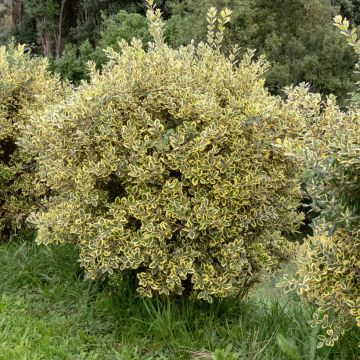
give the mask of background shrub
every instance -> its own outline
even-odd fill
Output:
[[[30,210],[37,202],[33,183],[34,163],[28,152],[22,150],[17,144],[21,126],[25,125],[33,114],[44,109],[50,103],[56,102],[63,94],[64,90],[59,81],[58,77],[52,75],[47,71],[48,63],[46,59],[32,58],[25,51],[24,46],[16,46],[11,45],[7,47],[0,47],[0,236],[22,226]]]
[[[38,243],[75,242],[80,246],[80,262],[90,279],[108,277],[116,282],[127,270],[138,275],[138,291],[143,295],[181,293],[187,288],[194,297],[211,301],[212,297],[243,296],[258,279],[262,271],[275,267],[288,251],[284,234],[294,230],[302,217],[295,212],[301,195],[297,181],[298,163],[284,145],[298,138],[301,118],[279,98],[270,96],[264,86],[263,75],[268,66],[263,59],[254,62],[250,51],[237,66],[234,53],[227,58],[218,51],[229,14],[225,9],[218,18],[214,8],[209,13],[208,44],[192,45],[174,50],[164,44],[163,25],[159,11],[148,10],[149,26],[154,42],[146,53],[140,41],[121,42],[120,53],[109,51],[110,61],[101,74],[93,70],[90,83],[83,83],[74,95],[35,119],[26,129],[23,143],[39,152],[39,178],[54,192],[34,219],[38,229]]]

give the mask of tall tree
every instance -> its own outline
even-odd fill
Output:
[[[65,6],[66,0],[61,0],[60,4],[59,19],[57,31],[55,34],[56,53],[56,57],[59,58],[61,54],[62,36],[63,21],[64,13]]]

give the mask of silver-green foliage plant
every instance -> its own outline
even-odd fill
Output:
[[[314,201],[315,210],[320,214],[314,223],[314,235],[306,240],[297,259],[297,276],[286,283],[288,290],[296,289],[299,294],[317,305],[317,309],[312,322],[314,326],[321,326],[322,332],[319,336],[318,346],[333,346],[343,333],[354,325],[360,326],[360,107],[355,103],[346,113],[339,110],[333,97],[329,97],[326,107],[309,94],[308,98],[314,110],[311,116],[312,122],[305,137],[305,160],[309,175],[307,185],[307,189]],[[350,45],[360,54],[360,44],[357,40],[356,30],[349,30],[349,24],[346,19],[335,17],[335,24],[347,38]],[[306,105],[302,108],[311,108]]]
[[[297,140],[300,127],[298,113],[278,98],[270,96],[264,86],[263,75],[267,68],[264,58],[254,62],[251,51],[237,65],[235,52],[226,58],[219,50],[225,24],[231,12],[224,10],[218,15],[214,8],[209,11],[209,43],[172,49],[164,43],[164,24],[158,11],[149,0],[148,21],[153,41],[146,52],[141,41],[122,42],[120,52],[109,51],[110,60],[101,74],[93,69],[90,83],[82,83],[77,92],[33,121],[25,131],[22,143],[38,153],[39,181],[47,185],[53,194],[44,204],[44,208],[32,218],[38,229],[37,243],[45,244],[71,242],[79,245],[81,263],[90,279],[109,277],[115,282],[128,270],[137,274],[139,293],[146,297],[155,294],[182,294],[185,288],[196,298],[212,301],[213,297],[243,296],[259,278],[262,272],[277,266],[289,251],[284,235],[294,230],[301,219],[296,210],[301,194],[296,178],[300,166],[284,144]]]
[[[58,77],[53,75],[47,70],[48,64],[47,59],[31,58],[30,54],[26,53],[24,46],[9,45],[0,47],[0,237],[5,233],[10,233],[23,226],[28,215],[38,201],[38,194],[34,187],[34,157],[17,145],[21,132],[21,127],[27,125],[31,116],[43,110],[48,105],[56,102],[65,94],[65,89],[61,84]]]
[[[350,24],[347,19],[337,15],[334,19],[334,24],[346,38],[349,45],[354,49],[355,53],[359,56],[359,60],[356,66],[356,71],[354,72],[360,73],[360,41],[358,38],[358,33],[357,28],[350,28]],[[360,108],[360,83],[358,83],[358,91],[356,91],[352,98],[355,107]]]

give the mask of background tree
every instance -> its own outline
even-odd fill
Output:
[[[89,40],[84,40],[81,44],[77,45],[70,43],[66,44],[62,57],[52,62],[51,66],[53,70],[61,75],[61,77],[71,80],[74,84],[78,84],[81,80],[89,78],[89,71],[86,65],[88,61],[92,61],[96,63],[97,68],[101,68],[108,60],[105,50],[108,48],[112,48],[117,51],[120,51],[119,43],[122,39],[130,43],[133,37],[138,38],[143,40],[145,44],[150,40],[146,18],[138,13],[130,13],[123,10],[115,14],[108,16],[103,15],[100,32],[98,36],[97,45],[94,49]]]
[[[21,21],[23,17],[24,13],[24,0],[12,0],[12,5],[11,3],[12,11],[12,21],[15,26],[19,24]]]
[[[311,83],[311,90],[325,94],[334,93],[343,101],[354,88],[357,77],[352,71],[357,58],[341,39],[341,37],[332,26],[332,19],[335,9],[328,0],[275,0],[271,1],[263,0],[218,0],[214,2],[219,6],[227,5],[234,10],[231,23],[225,35],[225,43],[229,50],[233,44],[237,43],[243,48],[252,48],[257,49],[257,54],[265,54],[272,65],[267,75],[267,85],[272,93],[281,94],[284,86],[306,82]],[[169,21],[169,25],[172,29],[172,37],[168,40],[174,47],[193,39],[197,42],[205,39],[204,20],[206,10],[214,1],[208,0],[179,2],[175,0],[167,6],[171,7],[173,15]]]
[[[10,37],[11,37],[12,22],[11,15],[11,1],[9,0],[4,0],[0,5],[0,45],[8,42]]]
[[[123,9],[135,12],[140,12],[144,13],[144,5],[142,1],[129,1],[107,0],[102,1],[88,0],[19,0],[13,0],[12,3],[13,14],[14,34],[20,43],[34,43],[34,50],[46,56],[54,55],[59,58],[64,43],[80,44],[87,39],[88,39],[94,48],[97,42],[103,15],[107,15],[114,14]]]
[[[339,11],[357,23],[360,17],[359,0],[278,0],[271,1],[261,0],[159,0],[157,5],[162,11],[167,22],[166,41],[173,47],[187,43],[193,39],[197,43],[205,39],[206,33],[206,10],[213,5],[220,7],[227,6],[233,10],[232,22],[225,34],[225,53],[235,44],[239,44],[245,53],[246,48],[257,48],[257,56],[265,54],[272,65],[267,74],[266,81],[271,93],[283,95],[282,88],[293,83],[310,82],[312,91],[318,91],[324,94],[335,93],[343,105],[355,87],[358,76],[352,72],[356,57],[342,41],[331,24],[332,17]],[[133,21],[125,20],[124,12],[115,22],[113,16],[121,11],[125,11],[131,14],[145,15],[144,1],[106,0],[102,1],[88,0],[65,1],[61,0],[14,0],[12,4],[14,9],[20,9],[22,14],[16,17],[15,38],[22,43],[33,44],[33,51],[57,58],[53,65],[54,70],[59,65],[58,71],[76,82],[87,77],[86,60],[95,60],[99,69],[106,58],[102,54],[106,30],[111,34],[112,40],[105,45],[117,47],[117,43],[124,34],[124,26],[128,28],[126,32],[140,37],[143,30],[143,21]],[[59,59],[64,48],[68,49],[64,59]],[[74,62],[74,74],[70,70],[69,61]],[[109,25],[108,18],[113,18],[113,26]],[[116,36],[115,25],[120,27]],[[132,36],[124,35],[127,40]]]
[[[331,0],[331,4],[336,7],[337,7],[337,14],[341,14],[351,21],[350,22],[356,26],[360,24],[360,0]]]

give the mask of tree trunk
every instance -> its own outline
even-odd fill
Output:
[[[49,34],[45,32],[42,32],[41,36],[41,40],[43,49],[43,53],[45,57],[50,57],[51,55],[51,42]]]
[[[23,0],[12,0],[12,21],[15,26],[19,25],[22,19],[24,12],[24,4]]]
[[[51,38],[49,33],[45,26],[45,20],[44,18],[41,18],[37,19],[37,30],[39,38],[41,41],[42,46],[43,50],[43,54],[46,58],[51,56]]]
[[[59,58],[61,54],[62,36],[63,17],[66,0],[61,0],[60,10],[59,17],[58,31],[55,35],[56,57]]]

